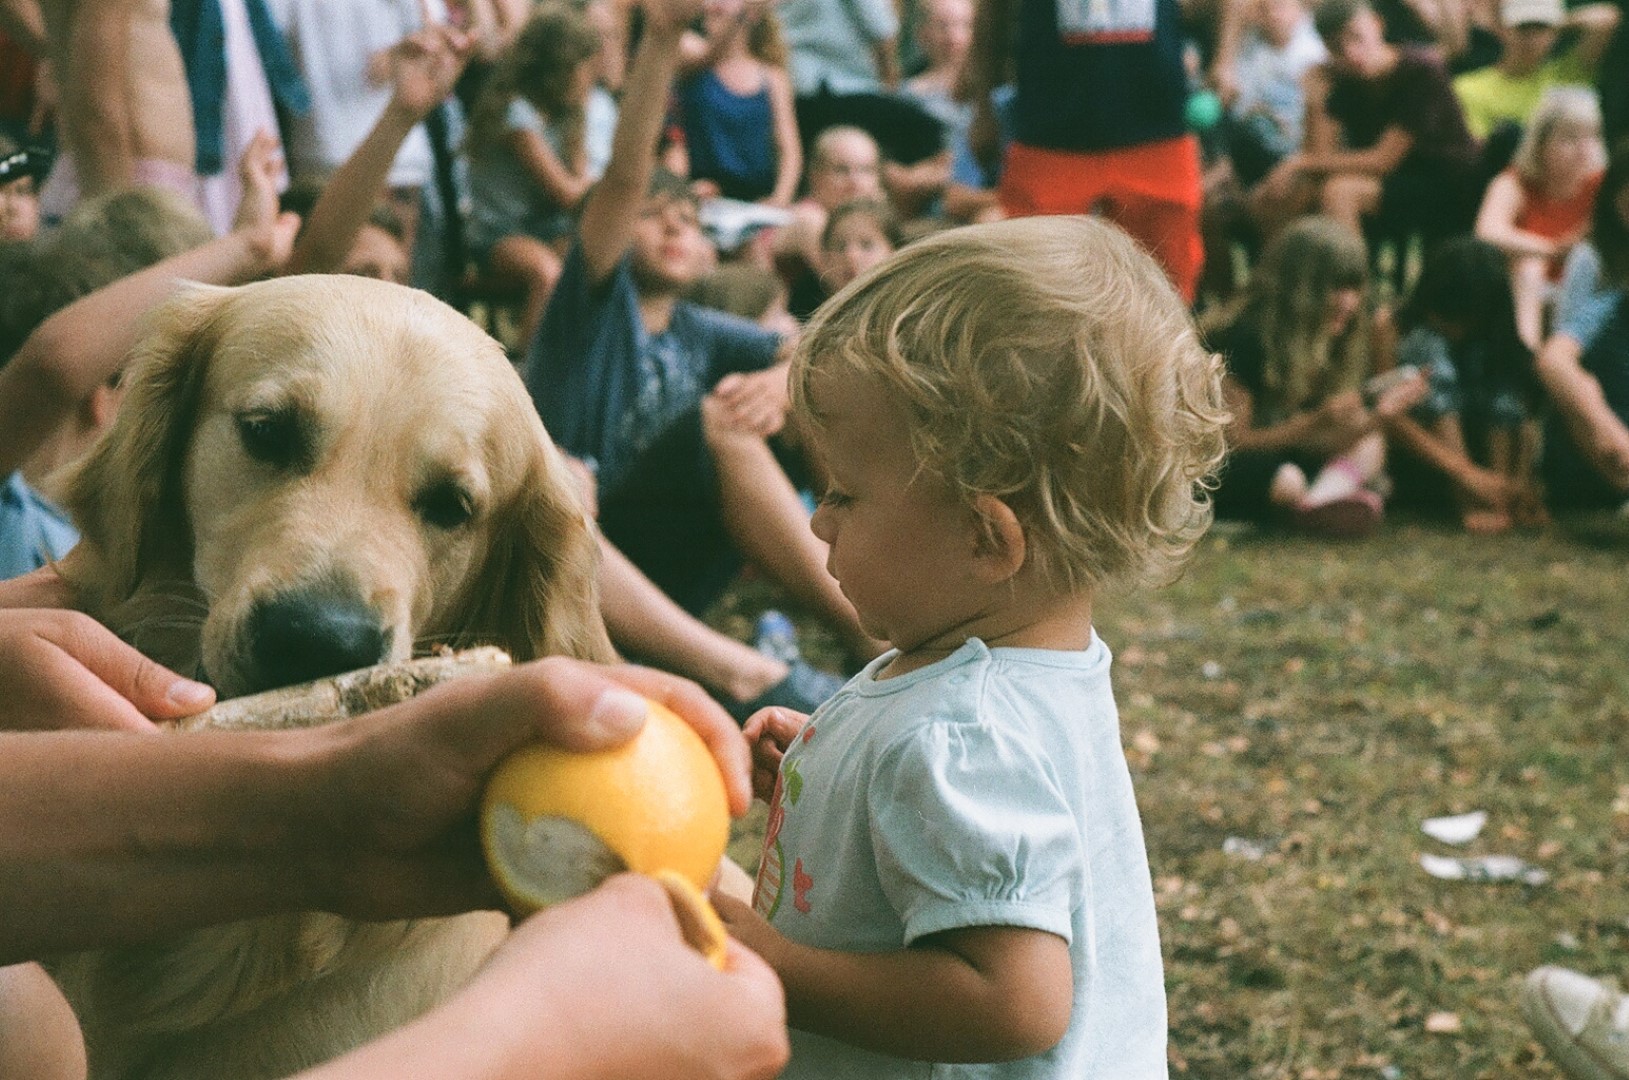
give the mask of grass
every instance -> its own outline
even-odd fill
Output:
[[[1603,975],[1624,970],[1629,934],[1629,548],[1596,547],[1561,529],[1484,540],[1420,523],[1397,523],[1364,542],[1332,544],[1245,533],[1212,535],[1173,587],[1100,603],[1097,627],[1116,653],[1115,678],[1124,745],[1138,789],[1159,910],[1169,998],[1173,1076],[1281,1079],[1561,1077],[1526,1031],[1514,1003],[1524,973],[1548,961]],[[1439,881],[1420,868],[1420,854],[1513,854],[1549,872],[1542,886]],[[1456,850],[1423,835],[1421,819],[1480,809],[1489,815],[1480,837]],[[715,613],[716,624],[744,635],[756,610],[781,601],[763,585],[746,585]],[[761,841],[761,814],[741,826],[731,854],[752,867]],[[830,658],[831,642],[801,619],[807,652]]]

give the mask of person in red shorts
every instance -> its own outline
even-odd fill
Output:
[[[976,103],[973,146],[994,147],[995,122],[988,103],[991,89],[1014,81],[1013,138],[1004,160],[999,197],[1008,216],[1098,213],[1124,228],[1160,261],[1185,299],[1192,302],[1203,257],[1200,235],[1201,171],[1197,139],[1188,133],[1184,110],[1187,94],[1177,0],[986,0],[979,11],[963,97]]]

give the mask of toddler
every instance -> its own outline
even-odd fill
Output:
[[[1201,348],[1182,302],[1156,263],[1116,227],[1083,217],[1034,218],[965,228],[922,240],[860,277],[823,307],[800,340],[792,361],[793,407],[830,483],[811,524],[863,626],[893,644],[811,717],[771,708],[749,718],[760,795],[771,799],[770,825],[752,907],[718,898],[731,929],[778,970],[787,992],[795,1056],[786,1077],[1163,1077],[1166,1073],[1166,1009],[1152,886],[1109,679],[1110,650],[1092,631],[1096,595],[1109,584],[1162,576],[1176,568],[1211,516],[1203,489],[1223,455],[1220,363]]]

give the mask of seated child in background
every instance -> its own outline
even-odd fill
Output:
[[[1538,435],[1530,410],[1538,391],[1531,352],[1520,340],[1503,253],[1493,246],[1468,236],[1445,242],[1433,251],[1398,322],[1405,333],[1398,350],[1398,365],[1415,367],[1426,376],[1430,387],[1426,397],[1409,412],[1391,418],[1386,425],[1391,442],[1406,452],[1393,471],[1399,496],[1442,506],[1446,494],[1458,507],[1466,530],[1479,533],[1500,533],[1515,524],[1540,524],[1545,517],[1534,480]]]
[[[862,198],[884,199],[880,178],[880,151],[874,138],[860,128],[842,125],[824,129],[811,146],[807,197],[793,205],[794,221],[775,232],[772,240],[775,264],[789,284],[791,314],[800,320],[807,318],[824,297],[819,280],[819,269],[822,264],[822,240],[830,211],[847,202]]]
[[[1281,517],[1302,531],[1317,535],[1352,536],[1370,532],[1382,519],[1386,444],[1380,426],[1383,417],[1411,406],[1425,390],[1422,379],[1408,380],[1377,400],[1366,402],[1359,390],[1377,367],[1374,357],[1386,326],[1369,299],[1368,260],[1364,240],[1344,225],[1326,217],[1306,217],[1285,229],[1267,248],[1241,299],[1206,317],[1208,341],[1226,357],[1225,390],[1232,415],[1228,433],[1229,460],[1215,498],[1218,516],[1268,523]]]
[[[958,142],[965,142],[973,120],[973,105],[959,99],[958,93],[971,46],[975,5],[969,0],[929,0],[921,6],[922,16],[915,32],[929,67],[903,84],[900,94],[918,104],[943,126],[945,149],[910,165],[890,161],[883,166],[883,180],[891,199],[900,207],[902,216],[909,218],[937,213],[952,175],[953,149]]]
[[[1258,0],[1250,5],[1252,17],[1244,32],[1229,76],[1236,93],[1228,107],[1228,149],[1239,184],[1247,188],[1259,181],[1284,157],[1301,149],[1304,133],[1304,79],[1309,70],[1327,61],[1328,53],[1302,0]]]
[[[1202,487],[1222,458],[1220,365],[1201,348],[1184,305],[1157,264],[1116,227],[1084,217],[1008,221],[935,235],[908,247],[820,311],[794,353],[793,390],[797,423],[816,448],[830,485],[811,526],[831,547],[831,567],[870,631],[893,644],[812,717],[769,709],[749,719],[758,794],[773,801],[754,905],[718,898],[729,929],[775,967],[786,986],[794,1056],[786,1077],[1152,1078],[1166,1075],[1166,1010],[1152,885],[1109,678],[1110,652],[1092,629],[1094,599],[1105,585],[1170,574],[1210,521]],[[1006,1062],[966,1068],[925,1062]]]
[[[897,217],[887,202],[877,199],[857,199],[840,206],[829,215],[822,239],[820,278],[826,297],[833,295],[867,271],[885,260],[904,245],[904,237]]]
[[[1502,249],[1509,256],[1509,272],[1514,292],[1515,315],[1522,342],[1532,351],[1542,344],[1546,305],[1554,285],[1558,284],[1567,252],[1588,233],[1594,202],[1604,174],[1606,158],[1599,101],[1595,93],[1584,86],[1553,88],[1542,98],[1523,134],[1511,165],[1494,178],[1483,198],[1474,229],[1478,237]]]
[[[469,231],[470,250],[477,263],[496,283],[517,285],[525,290],[520,329],[523,340],[531,340],[561,269],[562,256],[557,248],[568,241],[577,209],[594,179],[588,167],[585,137],[585,108],[594,85],[601,40],[584,15],[564,6],[551,4],[538,7],[489,77],[472,116],[466,143],[473,203]]]
[[[802,154],[787,63],[787,50],[771,7],[765,0],[709,0],[704,10],[701,35],[687,34],[685,64],[695,72],[679,82],[675,95],[679,122],[684,138],[685,170],[703,198],[719,197],[786,207],[792,204],[802,172]]]

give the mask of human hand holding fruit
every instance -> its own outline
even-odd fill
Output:
[[[632,740],[610,749],[582,752],[541,743],[516,750],[502,762],[487,783],[481,807],[482,840],[489,867],[510,906],[527,913],[582,895],[619,871],[632,870],[652,877],[667,889],[685,938],[722,970],[727,942],[722,925],[699,891],[713,878],[728,841],[729,806],[723,778],[700,736],[675,713],[652,700],[643,729]]]

